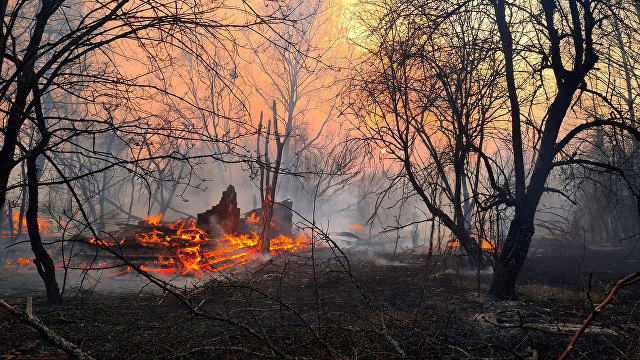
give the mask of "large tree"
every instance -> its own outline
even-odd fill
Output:
[[[570,166],[604,169],[622,175],[625,171],[610,161],[598,161],[585,157],[579,148],[588,133],[596,129],[611,128],[640,139],[635,127],[629,124],[629,111],[619,111],[607,90],[613,87],[602,74],[609,70],[602,45],[615,39],[614,23],[606,20],[636,11],[631,3],[618,2],[615,6],[608,1],[542,0],[534,2],[462,1],[443,4],[412,0],[365,6],[363,18],[369,36],[362,44],[367,53],[360,71],[375,80],[356,82],[356,94],[365,94],[371,101],[360,107],[361,127],[370,138],[382,145],[388,145],[400,166],[398,174],[408,178],[431,212],[456,236],[471,257],[476,257],[473,234],[460,220],[466,198],[459,195],[466,177],[481,184],[471,194],[478,212],[502,209],[508,217],[509,225],[494,262],[494,274],[490,292],[497,296],[514,296],[517,276],[526,258],[535,228],[536,211],[544,194],[550,192],[560,193],[550,180],[555,169]],[[446,194],[445,201],[439,203],[428,197],[429,189]],[[450,57],[452,39],[459,39],[454,53],[460,57]],[[464,85],[455,87],[444,86],[459,80]],[[442,111],[455,121],[443,122]],[[447,183],[457,184],[454,191],[449,190]],[[479,56],[464,49],[477,49]],[[422,67],[430,62],[436,67]],[[453,36],[458,33],[466,35],[462,38]],[[443,105],[442,99],[453,98]]]
[[[479,230],[472,225],[472,219],[483,184],[479,181],[482,158],[478,152],[489,145],[487,139],[494,132],[495,120],[502,113],[505,91],[499,80],[500,73],[504,71],[504,64],[499,57],[495,39],[497,35],[486,18],[478,17],[472,12],[459,12],[458,7],[434,3],[390,1],[364,7],[369,12],[365,27],[369,36],[363,44],[365,55],[352,82],[350,105],[356,112],[363,140],[373,141],[384,150],[384,157],[398,163],[391,187],[398,183],[397,178],[403,178],[410,184],[429,212],[445,225],[459,241],[469,258],[472,266],[481,266],[483,258],[478,240]]]

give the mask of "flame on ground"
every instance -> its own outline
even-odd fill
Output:
[[[92,238],[87,240],[88,243],[98,245],[107,247],[110,246],[116,245],[115,243],[107,242],[101,239]],[[122,245],[124,243],[125,239],[123,238],[119,243],[118,241],[118,245]]]
[[[21,227],[24,234],[27,232],[27,221],[25,216],[22,217],[22,224],[20,224],[20,213],[15,213],[12,218],[13,220],[13,225],[14,233],[18,233]],[[38,228],[41,235],[50,235],[51,233],[50,227],[50,223],[52,223],[53,219],[45,217],[37,219],[38,224]]]
[[[126,257],[127,249],[131,249],[133,257],[138,252],[150,253],[157,259],[150,261],[145,261],[139,268],[157,276],[175,276],[188,275],[200,277],[208,273],[214,273],[222,270],[246,265],[248,261],[255,259],[259,237],[256,233],[234,235],[226,234],[217,239],[213,239],[195,225],[195,221],[191,219],[160,225],[161,216],[146,218],[132,236],[122,236],[121,240],[98,239],[92,238],[84,241],[99,247],[123,250]],[[297,252],[310,247],[310,241],[303,235],[289,237],[284,235],[280,235],[270,240],[270,249],[272,254]],[[108,277],[123,275],[132,271],[131,267],[115,269],[115,265],[101,259],[94,262],[68,263],[64,265],[74,269],[109,269],[110,273]],[[15,260],[6,260],[6,264],[15,267],[31,267],[33,263],[32,259],[19,258]],[[148,226],[156,227],[150,230]],[[62,267],[63,263],[55,266]]]
[[[6,262],[7,265],[15,265],[21,267],[19,268],[25,267],[29,267],[33,266],[33,258],[28,259],[24,259],[20,257],[19,257],[15,260],[11,259],[7,259]]]
[[[259,237],[256,233],[235,235],[225,234],[216,241],[210,237],[201,229],[197,227],[194,220],[179,220],[165,226],[176,233],[169,234],[159,229],[138,233],[135,237],[135,242],[144,247],[152,247],[157,249],[160,254],[155,262],[142,265],[141,269],[159,276],[166,275],[185,275],[202,276],[206,273],[214,273],[228,268],[241,266],[245,265],[248,260],[252,259],[259,241]],[[305,236],[298,236],[294,239],[280,234],[270,242],[271,253],[300,251],[311,246],[309,241]],[[260,220],[253,214],[256,221]],[[150,224],[146,218],[145,223]]]
[[[363,227],[357,223],[358,224],[352,225],[350,225],[349,228],[354,229],[360,229]]]
[[[482,249],[489,252],[500,252],[500,250],[496,248],[496,244],[492,242],[485,239],[483,239],[481,245],[481,249]],[[460,247],[460,245],[459,241],[455,240],[449,242],[449,246],[454,247]]]

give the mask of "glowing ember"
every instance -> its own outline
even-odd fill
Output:
[[[12,266],[23,268],[24,267],[30,267],[34,266],[33,259],[33,257],[28,259],[24,259],[20,257],[14,260],[12,259],[7,259],[6,262],[7,265]]]
[[[490,250],[493,251],[494,249],[494,245],[486,241],[485,241],[481,244],[481,248],[486,250]]]
[[[44,218],[37,218],[38,226],[41,235],[50,235],[51,233],[49,224],[53,221],[51,218],[42,217]],[[13,222],[14,233],[18,233],[21,226],[24,233],[27,231],[27,224],[26,217],[23,216],[22,220],[22,224],[20,224],[20,213],[15,213],[12,218]]]
[[[112,246],[116,244],[109,242],[107,242],[101,239],[92,238],[86,241],[90,243],[102,246]],[[118,244],[122,245],[124,243],[125,239],[123,238]]]
[[[357,224],[353,225],[350,225],[349,228],[354,229],[361,229],[362,227],[361,225]]]

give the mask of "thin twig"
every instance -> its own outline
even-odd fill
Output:
[[[581,327],[578,330],[567,347],[564,352],[559,358],[559,360],[563,360],[567,358],[573,349],[577,341],[595,317],[598,314],[612,301],[615,295],[619,289],[631,283],[640,278],[640,270],[637,271],[618,281],[614,287],[609,293],[605,300],[596,308],[591,310],[592,311]]]

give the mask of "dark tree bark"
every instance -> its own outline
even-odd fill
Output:
[[[284,144],[285,145],[291,133],[287,132],[282,136],[278,130],[278,123],[276,102],[274,99],[272,106],[273,117],[271,121],[273,125],[273,134],[276,145],[276,160],[274,164],[270,164],[268,155],[269,147],[270,127],[269,125],[265,139],[265,152],[264,156],[265,162],[264,166],[273,166],[270,168],[261,168],[261,190],[262,198],[261,231],[259,239],[258,250],[261,254],[266,254],[270,252],[270,235],[271,223],[273,215],[273,209],[278,182],[279,174],[281,170]]]
[[[54,12],[58,9],[60,2],[51,0],[43,0],[41,10],[36,16],[36,23],[23,59],[16,64],[18,70],[16,94],[9,110],[6,127],[3,132],[4,140],[0,153],[0,209],[6,201],[6,191],[11,172],[19,162],[14,159],[15,152],[17,147],[20,130],[28,114],[27,107],[28,96],[32,91],[37,79],[34,68],[38,50],[46,27],[49,19]],[[1,3],[0,8],[6,8],[6,3]],[[6,39],[2,44],[6,44]],[[0,48],[4,52],[5,48]]]
[[[36,157],[29,157],[27,161],[27,174],[29,199],[26,214],[26,218],[27,228],[30,239],[31,248],[35,256],[34,261],[38,272],[44,282],[47,296],[47,302],[50,304],[59,304],[62,300],[55,274],[55,264],[43,245],[38,225],[38,182],[36,161]]]
[[[261,230],[259,239],[260,239],[258,246],[258,252],[262,254],[268,254],[270,251],[270,236],[271,222],[273,215],[273,191],[271,187],[267,186],[265,190],[265,199],[262,205],[261,218]]]
[[[545,190],[545,184],[554,165],[553,161],[559,150],[557,146],[558,136],[567,112],[571,105],[575,94],[590,71],[594,68],[598,58],[593,46],[592,32],[595,25],[590,1],[581,2],[582,14],[578,8],[577,0],[569,0],[572,25],[570,34],[575,53],[572,70],[565,69],[561,55],[560,37],[555,22],[557,7],[555,0],[541,0],[546,22],[546,31],[551,43],[549,61],[556,80],[557,93],[547,112],[547,119],[542,135],[537,157],[529,183],[526,187],[526,192],[522,194],[516,191],[515,214],[512,220],[500,254],[496,262],[490,293],[495,296],[516,296],[515,291],[517,276],[527,256],[531,240],[534,233],[534,221],[537,207]],[[504,2],[500,1],[495,4],[498,27],[506,26],[504,15]],[[524,179],[521,179],[522,184],[516,184],[516,190],[525,186]],[[516,174],[520,159],[515,158]],[[502,42],[509,41],[507,36],[501,36]],[[505,53],[509,48],[508,44],[503,46]],[[510,97],[518,95],[509,91]],[[511,121],[520,121],[514,116]],[[512,143],[516,146],[516,140]]]

